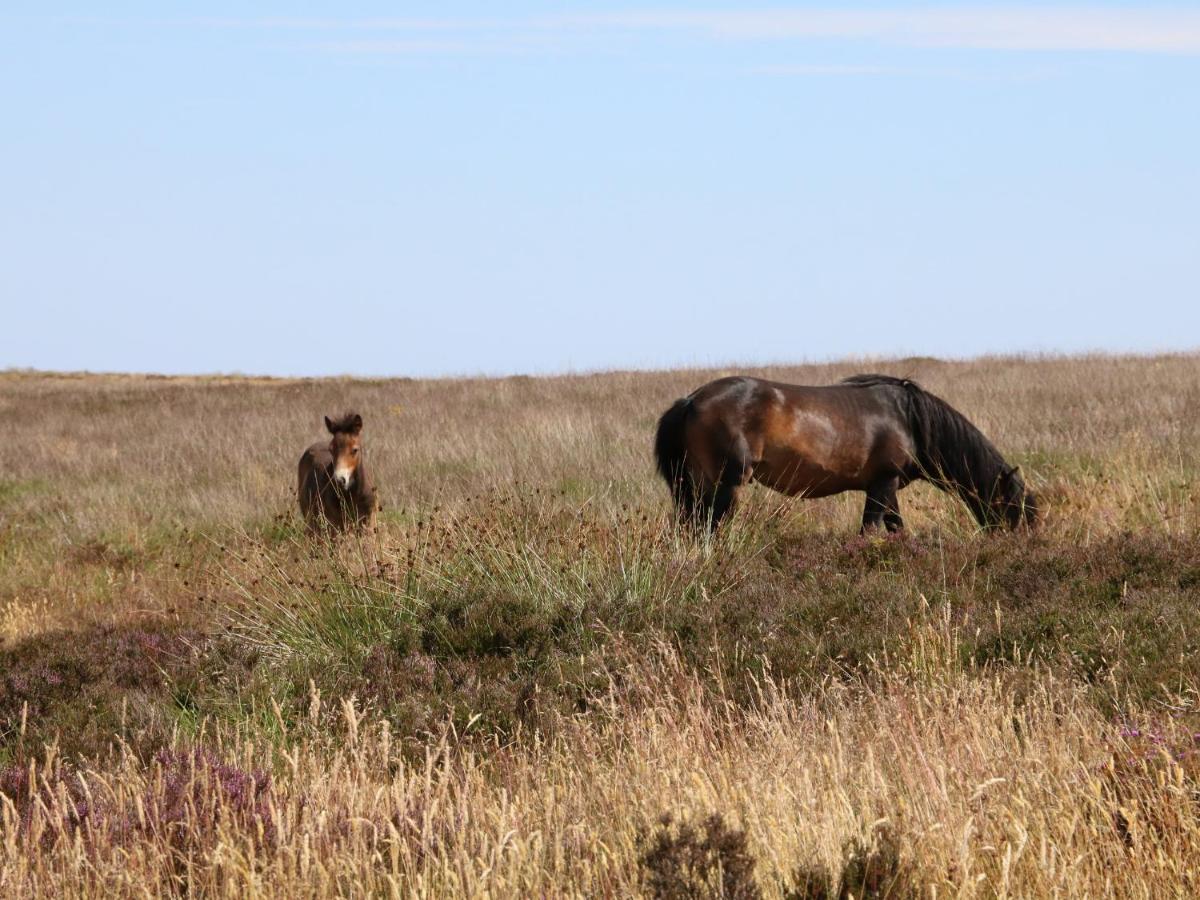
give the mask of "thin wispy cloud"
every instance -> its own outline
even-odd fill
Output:
[[[751,70],[762,74],[806,76],[867,76],[909,74],[914,70],[897,67],[876,65],[783,63],[756,66]]]
[[[214,29],[353,32],[450,31],[480,30],[519,27],[531,20],[483,18],[389,17],[353,18],[278,16],[239,17],[231,16],[202,16],[147,18],[118,18],[99,15],[54,17],[54,21],[65,25],[99,26],[144,25],[180,28],[210,28]]]
[[[597,40],[611,43],[662,35],[719,42],[839,42],[910,48],[1010,51],[1109,52],[1200,55],[1200,10],[1143,7],[1122,9],[1094,6],[992,6],[952,9],[928,7],[880,10],[851,10],[846,8],[677,11],[645,9],[601,14],[486,18],[418,17],[375,18],[201,17],[160,21],[170,26],[251,29],[330,35],[330,39],[315,42],[322,49],[370,54],[493,51],[500,49],[562,48],[571,45],[594,46]],[[97,25],[104,18],[64,20]]]
[[[1065,7],[992,7],[965,9],[931,9],[856,11],[839,9],[689,12],[634,12],[565,19],[573,24],[644,31],[692,32],[726,40],[772,40],[801,39],[864,40],[901,46],[1007,50],[1112,51],[1163,53],[1200,53],[1200,11],[1144,8],[1120,10],[1085,6]]]
[[[406,34],[399,36],[376,36],[352,38],[320,42],[319,48],[326,51],[355,55],[397,55],[414,56],[447,55],[460,56],[464,55],[547,54],[556,53],[564,49],[563,42],[548,34],[520,34],[504,35],[492,33],[469,35]]]

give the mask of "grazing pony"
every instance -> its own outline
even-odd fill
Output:
[[[850,490],[866,491],[862,530],[884,526],[890,532],[903,528],[896,493],[915,480],[925,480],[961,498],[982,527],[1035,525],[1039,515],[1038,501],[986,437],[959,412],[912,381],[884,375],[855,375],[833,386],[798,386],[748,377],[726,377],[704,385],[666,411],[659,421],[655,445],[658,469],[670,487],[680,521],[716,528],[733,506],[741,487],[752,480],[791,496],[822,497]]]
[[[327,443],[316,442],[305,451],[299,462],[298,489],[300,508],[310,530],[316,530],[324,524],[338,530],[372,524],[376,507],[375,491],[366,469],[361,439],[362,417],[354,413],[348,413],[336,421],[325,416],[325,424],[333,438]]]

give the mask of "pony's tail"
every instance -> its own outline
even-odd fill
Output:
[[[695,514],[695,484],[686,467],[686,427],[693,414],[692,401],[687,397],[675,402],[659,419],[654,449],[658,470],[670,489],[680,520],[687,521]]]

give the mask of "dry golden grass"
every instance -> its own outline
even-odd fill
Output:
[[[1048,501],[1043,533],[982,538],[956,503],[922,485],[900,495],[912,538],[858,542],[859,496],[787,503],[760,489],[717,540],[700,544],[672,531],[649,451],[655,419],[674,398],[722,372],[616,373],[548,379],[355,381],[0,374],[0,691],[0,896],[125,896],[839,896],[1192,896],[1200,889],[1200,789],[1194,603],[1200,590],[1200,356],[875,361],[757,371],[785,381],[821,383],[871,369],[914,377],[976,421]],[[294,525],[294,468],[303,446],[320,437],[322,415],[356,407],[384,505],[377,534],[328,546],[308,544]]]
[[[874,849],[876,896],[1052,896],[1183,897],[1200,890],[1196,768],[1179,764],[1171,751],[1192,735],[1167,734],[1161,744],[1139,745],[1080,702],[1075,689],[1044,675],[1017,692],[999,676],[957,669],[952,636],[934,616],[914,627],[904,659],[872,685],[839,685],[798,702],[767,680],[753,709],[733,705],[710,693],[667,651],[613,688],[594,713],[546,741],[530,738],[508,746],[462,745],[462,736],[447,731],[431,740],[423,760],[399,758],[386,726],[365,720],[347,703],[343,741],[304,736],[278,755],[273,778],[258,770],[275,754],[271,747],[208,735],[213,760],[163,753],[147,766],[127,753],[75,773],[54,758],[30,764],[22,792],[4,803],[0,890],[8,896],[321,896],[636,896],[658,877],[677,877],[670,859],[648,860],[651,838],[666,813],[678,823],[702,822],[717,813],[730,831],[744,831],[752,869],[737,882],[722,876],[731,859],[716,853],[712,866],[689,873],[701,896],[816,896],[823,883],[836,895],[854,844]]]

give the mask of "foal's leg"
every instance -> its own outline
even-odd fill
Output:
[[[898,509],[897,493],[899,488],[899,476],[894,475],[878,479],[868,486],[862,521],[861,533],[884,526],[889,532],[893,532],[904,526]]]

